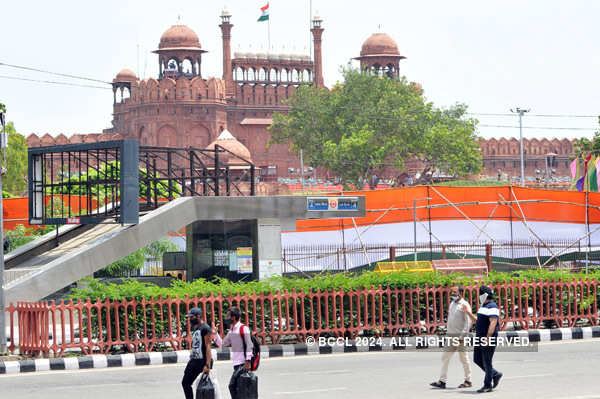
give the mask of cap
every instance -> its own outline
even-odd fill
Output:
[[[187,317],[202,316],[203,313],[201,309],[197,307],[193,307],[195,308],[190,309],[189,313],[185,316]]]
[[[479,293],[480,295],[485,294],[487,294],[487,298],[492,299],[494,296],[493,291],[490,287],[483,285],[479,288]]]

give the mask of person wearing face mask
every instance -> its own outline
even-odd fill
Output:
[[[203,320],[203,311],[199,308],[193,307],[186,316],[189,320],[191,326],[192,336],[192,345],[190,353],[190,359],[185,369],[182,381],[182,385],[186,399],[194,399],[192,386],[197,377],[203,372],[208,374],[212,366],[211,350],[212,334],[211,327]]]
[[[495,350],[495,345],[489,341],[485,346],[482,339],[490,340],[492,338],[497,338],[499,329],[498,324],[500,314],[498,306],[495,302],[493,291],[488,286],[481,286],[479,290],[479,298],[480,306],[477,313],[477,321],[475,326],[476,334],[476,338],[482,341],[474,346],[474,362],[485,372],[484,385],[476,392],[481,393],[490,392],[497,387],[503,374],[494,369],[492,363]]]
[[[251,366],[250,362],[253,352],[253,346],[251,338],[251,332],[249,328],[241,323],[241,310],[237,307],[231,307],[227,313],[224,321],[225,327],[230,329],[223,340],[216,331],[216,327],[213,331],[215,342],[219,347],[231,347],[233,366],[234,370],[229,383],[229,389],[232,399],[238,399],[237,388],[237,382],[239,377],[243,371],[251,371]],[[243,327],[243,339],[241,331]]]
[[[464,337],[469,331],[472,325],[471,321],[474,317],[471,312],[471,306],[464,298],[464,288],[460,286],[451,287],[450,294],[450,303],[448,311],[447,328],[447,337],[450,341],[445,345],[442,357],[442,365],[440,379],[430,384],[433,387],[444,389],[446,388],[447,376],[449,362],[456,351],[458,351],[460,360],[463,366],[465,377],[464,381],[458,388],[465,388],[472,387],[471,378],[471,368],[464,342]]]

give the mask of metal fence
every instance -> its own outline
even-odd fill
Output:
[[[425,286],[413,288],[373,287],[369,289],[316,292],[278,292],[224,297],[220,294],[199,298],[173,299],[167,298],[115,301],[52,302],[10,304],[7,309],[11,322],[10,329],[11,351],[18,349],[21,354],[35,355],[40,352],[61,355],[65,350],[76,348],[87,354],[98,352],[107,353],[116,348],[132,352],[153,350],[158,345],[166,345],[175,350],[189,348],[191,341],[190,326],[184,316],[194,306],[202,308],[208,323],[217,327],[223,335],[223,320],[228,307],[239,306],[243,313],[243,320],[253,331],[262,343],[301,342],[308,336],[338,336],[355,337],[361,334],[390,335],[414,335],[436,333],[446,322],[450,287]],[[598,281],[581,279],[568,282],[505,282],[491,286],[497,294],[501,312],[500,329],[506,329],[509,323],[518,328],[526,329],[544,326],[572,327],[581,322],[598,325]],[[476,308],[478,293],[478,285],[465,286],[465,298]],[[18,319],[18,329],[12,322]]]
[[[486,246],[491,248],[493,269],[504,270],[535,268],[585,268],[585,266],[600,266],[600,247],[587,246],[583,240],[548,240],[544,242],[525,241],[465,242],[429,243],[417,243],[416,250],[413,243],[387,243],[362,245],[358,243],[333,245],[289,245],[282,249],[283,273],[326,272],[339,272],[368,269],[373,267],[376,262],[393,260],[400,261],[414,260],[416,252],[418,260],[452,259],[463,258],[486,258]]]

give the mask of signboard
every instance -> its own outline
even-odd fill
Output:
[[[213,265],[219,267],[229,267],[229,254],[227,250],[214,250],[213,255]]]
[[[260,280],[274,276],[281,276],[282,272],[281,261],[279,260],[263,260],[259,262],[259,278]]]
[[[236,272],[238,269],[237,250],[230,250],[229,253],[229,271],[234,272]]]
[[[349,197],[345,196],[337,197],[332,196],[330,197],[307,197],[307,211],[357,211],[359,208],[359,199],[356,197]]]
[[[250,274],[253,272],[252,251],[252,247],[238,247],[237,250],[237,262],[238,268],[237,272],[241,274]]]
[[[81,221],[79,217],[70,217],[72,218],[67,218],[66,223],[67,224],[81,224]]]

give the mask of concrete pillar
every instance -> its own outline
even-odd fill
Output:
[[[258,279],[262,280],[271,276],[278,276],[282,274],[281,253],[282,249],[281,242],[281,221],[278,219],[257,219],[258,263]]]

